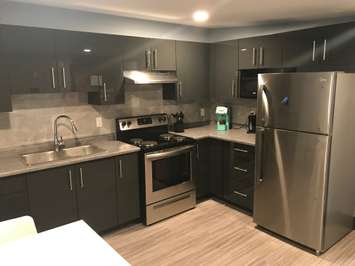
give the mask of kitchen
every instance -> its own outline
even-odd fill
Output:
[[[212,3],[184,4],[190,13],[186,15],[175,3],[161,9],[160,17],[150,17],[148,11],[158,7],[142,1],[130,1],[131,14],[124,13],[124,5],[86,1],[76,6],[69,1],[3,1],[0,5],[0,84],[1,88],[0,109],[0,219],[6,223],[20,217],[32,217],[36,233],[34,237],[0,246],[1,257],[11,258],[8,265],[16,264],[22,257],[10,255],[34,245],[26,254],[38,260],[42,246],[53,245],[45,254],[55,257],[55,250],[61,249],[71,255],[61,257],[61,265],[84,263],[77,254],[87,254],[86,263],[112,258],[134,265],[197,264],[222,265],[269,264],[333,264],[350,265],[355,263],[353,223],[354,217],[353,168],[351,164],[352,132],[354,126],[346,118],[354,105],[351,94],[352,75],[333,71],[354,72],[353,48],[355,44],[355,7],[346,1],[327,6],[322,12],[315,12],[323,2],[282,5],[282,11],[278,10],[279,1],[270,1],[269,14],[260,19],[262,12],[236,10],[237,3],[224,3],[220,9]],[[174,12],[181,12],[185,20],[173,21]],[[66,231],[68,245],[56,242]],[[79,241],[84,235],[93,239],[85,244]],[[101,252],[88,252],[95,244]],[[207,12],[192,12],[201,9],[211,10],[210,19]],[[294,20],[283,21],[284,12]],[[333,12],[335,6],[343,11]]]

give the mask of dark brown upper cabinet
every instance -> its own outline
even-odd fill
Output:
[[[232,102],[236,99],[237,95],[238,87],[238,41],[226,41],[224,42],[220,42],[210,45],[210,74],[213,78],[210,78],[211,93],[217,102],[222,103],[227,103]]]
[[[58,70],[59,84],[66,90],[72,91],[89,92],[89,103],[94,104],[105,104],[124,103],[123,75],[122,46],[119,36],[67,31],[55,31],[56,48],[56,52],[58,64]]]
[[[4,40],[5,38],[4,33],[2,28],[0,26],[0,59],[1,57],[0,64],[0,112],[11,112],[12,110],[11,92],[10,73],[8,70],[8,62],[4,61],[6,60],[4,48]]]
[[[51,30],[16,26],[1,26],[3,33],[2,48],[4,56],[1,60],[7,69],[9,74],[12,92],[13,94],[34,93],[44,93],[61,91],[62,89],[58,83],[57,67],[55,54],[54,31]]]
[[[136,37],[122,37],[123,44],[124,48],[123,58],[124,62],[124,70],[141,70],[172,71],[176,71],[175,45],[175,41],[171,40],[166,40],[152,39]]]
[[[176,97],[177,101],[186,103],[199,101],[200,102],[208,101],[209,97],[209,45],[201,43],[177,41],[176,44],[177,66],[177,72],[178,82],[176,86]]]
[[[278,68],[282,67],[282,40],[281,35],[270,35],[266,36],[249,38],[239,40],[239,69],[253,69],[274,68]]]

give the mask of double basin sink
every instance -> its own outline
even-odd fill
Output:
[[[77,146],[69,148],[65,148],[59,151],[50,150],[48,151],[34,153],[26,154],[21,156],[25,163],[29,166],[46,163],[63,160],[74,158],[87,156],[92,155],[99,153],[105,152],[105,150],[92,145],[83,145],[81,146]]]

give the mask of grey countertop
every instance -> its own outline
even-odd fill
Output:
[[[232,129],[225,131],[217,131],[215,124],[210,124],[210,125],[199,127],[187,129],[182,133],[175,133],[177,134],[192,138],[197,140],[207,138],[213,138],[222,140],[250,145],[255,145],[255,134],[247,134],[246,128]]]
[[[140,150],[138,147],[118,141],[102,139],[98,138],[87,142],[84,144],[91,144],[96,146],[106,151],[90,155],[81,157],[77,157],[68,159],[55,161],[31,166],[27,166],[24,161],[21,157],[21,155],[27,153],[43,151],[48,150],[48,146],[40,145],[33,145],[21,148],[18,148],[12,151],[0,151],[0,178],[10,176],[32,172],[63,166],[94,160],[112,157],[125,154],[136,152]]]

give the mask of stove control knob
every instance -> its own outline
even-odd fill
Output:
[[[133,122],[129,121],[127,123],[127,127],[130,127],[132,123]]]
[[[124,128],[126,126],[126,122],[124,120],[122,123],[121,121],[121,126]]]

